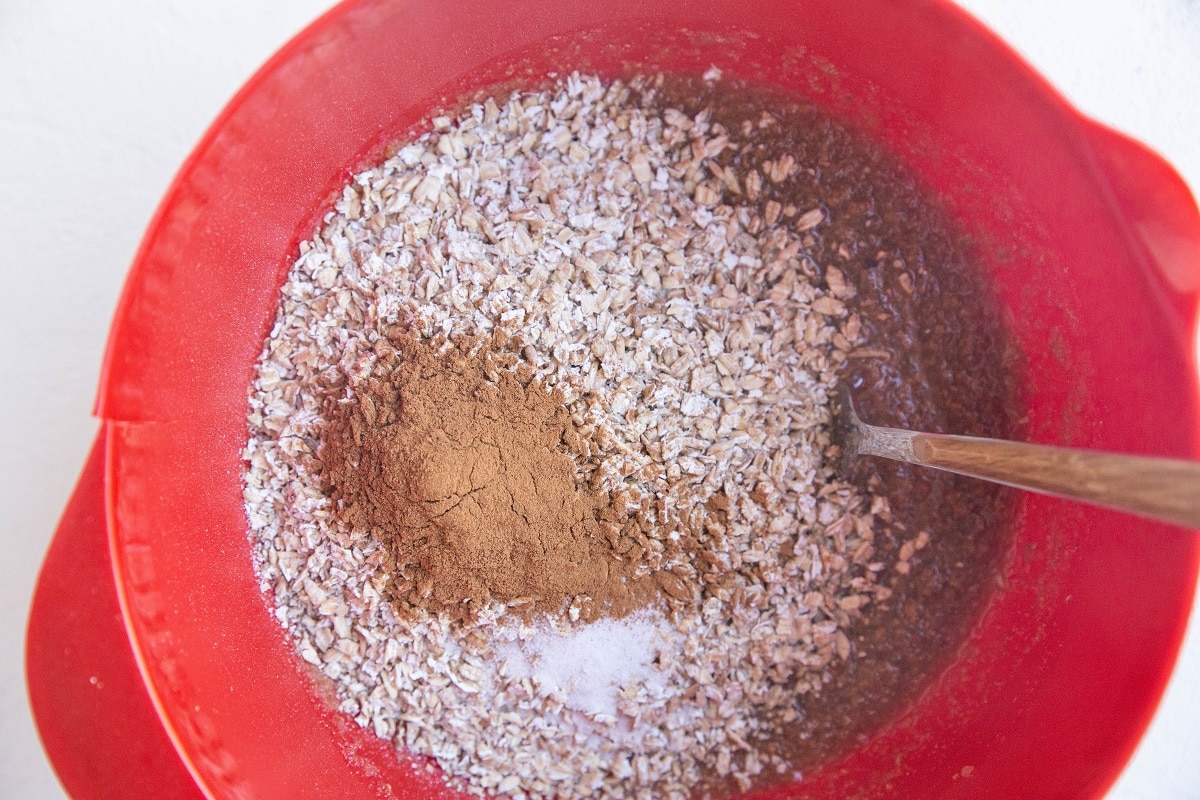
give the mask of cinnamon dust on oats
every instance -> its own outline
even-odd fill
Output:
[[[637,528],[638,510],[627,510],[623,499],[581,480],[577,464],[590,456],[590,444],[578,431],[559,392],[546,389],[516,355],[503,350],[504,338],[466,339],[442,347],[401,334],[379,348],[375,369],[348,400],[332,404],[320,451],[326,484],[344,524],[373,533],[385,546],[389,598],[400,613],[412,617],[420,608],[464,621],[472,620],[493,600],[521,613],[564,613],[586,621],[601,615],[621,616],[657,601],[680,604],[694,594],[681,578],[664,571],[653,574],[624,541],[621,529]]]

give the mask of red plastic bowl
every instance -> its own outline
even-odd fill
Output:
[[[804,93],[877,136],[950,203],[967,228],[991,240],[989,269],[1029,362],[1029,431],[1037,441],[1177,457],[1200,454],[1193,336],[1200,283],[1200,218],[1185,185],[1155,154],[1079,115],[1004,45],[958,9],[937,0],[682,0],[650,6],[642,0],[368,0],[340,5],[289,44],[254,77],[218,119],[176,178],[138,253],[114,324],[97,411],[107,423],[106,504],[118,593],[137,662],[170,737],[202,791],[216,798],[436,797],[441,783],[329,708],[260,595],[251,566],[240,481],[247,387],[286,269],[346,178],[445,97],[513,75],[579,67],[611,73],[629,66],[701,71],[709,66]],[[1195,587],[1200,539],[1169,527],[1050,499],[1025,496],[1006,583],[955,664],[903,718],[839,762],[776,794],[789,797],[1089,798],[1102,794],[1125,763],[1157,704],[1178,648]]]

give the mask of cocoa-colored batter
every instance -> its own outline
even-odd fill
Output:
[[[797,225],[796,211],[820,207],[828,218],[806,239],[810,267],[828,281],[844,278],[858,290],[850,305],[861,317],[869,347],[845,363],[843,375],[862,417],[875,424],[1004,438],[1017,433],[1020,359],[1006,335],[999,306],[978,260],[977,247],[895,159],[877,144],[807,102],[776,91],[732,81],[711,84],[691,77],[666,79],[658,102],[695,112],[709,108],[714,121],[757,142],[750,153],[729,150],[719,159],[741,175],[755,165],[763,175],[787,155],[800,167],[782,181],[762,180],[757,205],[764,220],[776,216],[780,225]],[[820,694],[802,698],[804,717],[792,727],[793,735],[768,745],[786,751],[798,771],[807,772],[831,761],[901,713],[955,656],[999,583],[1001,564],[1011,539],[1015,495],[1012,490],[968,478],[872,458],[860,458],[849,476],[863,489],[887,499],[893,523],[875,534],[876,559],[889,565],[892,599],[875,605],[851,633],[854,655]]]

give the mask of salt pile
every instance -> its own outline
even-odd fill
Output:
[[[512,679],[531,678],[546,693],[559,697],[566,707],[594,718],[598,715],[616,716],[621,690],[636,691],[639,687],[655,698],[662,698],[667,691],[668,677],[661,668],[664,652],[677,652],[682,638],[660,611],[647,609],[622,619],[603,618],[589,624],[536,628],[531,637],[522,640],[520,633],[509,627],[507,641],[497,648],[503,663],[499,674]]]

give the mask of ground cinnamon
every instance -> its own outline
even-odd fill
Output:
[[[587,456],[587,446],[567,413],[561,394],[545,388],[498,340],[466,340],[444,347],[399,335],[382,353],[372,375],[332,410],[321,448],[325,482],[345,524],[371,532],[386,545],[390,599],[403,614],[422,608],[472,620],[489,601],[497,600],[523,612],[571,613],[587,620],[601,613],[622,615],[659,597],[678,602],[681,588],[667,576],[638,575],[638,562],[622,558],[613,550],[626,515],[608,494],[577,478],[577,459]]]

